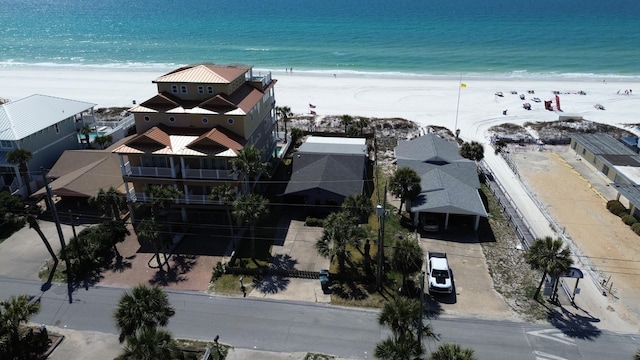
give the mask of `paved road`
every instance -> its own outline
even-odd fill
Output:
[[[170,302],[176,309],[176,315],[171,320],[169,328],[176,337],[210,340],[218,334],[223,342],[241,348],[283,352],[315,351],[350,358],[369,359],[376,343],[390,334],[388,330],[377,325],[377,311],[297,302],[224,297],[192,292],[169,291]],[[572,323],[562,323],[555,326],[465,318],[441,318],[430,321],[443,342],[457,342],[475,349],[479,359],[582,359],[629,359],[638,348],[639,340],[636,335],[623,335],[599,330],[591,323],[577,319]],[[40,291],[41,282],[0,278],[0,298],[5,299],[12,295],[24,293],[39,297],[42,305],[42,312],[34,318],[34,322],[81,330],[90,330],[111,333],[116,333],[111,314],[124,289],[101,287],[77,290],[73,304],[68,304],[65,285],[54,285],[44,293]],[[429,342],[429,347],[433,349],[437,343]]]

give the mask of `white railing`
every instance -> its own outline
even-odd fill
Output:
[[[209,195],[208,195],[189,194],[183,197],[185,198],[180,200],[183,202],[187,204],[195,204],[199,205],[212,204],[218,203],[209,199]]]
[[[128,162],[125,166],[125,171],[128,176],[141,177],[172,177],[171,168],[157,167],[144,167],[130,166]]]
[[[232,177],[230,170],[224,169],[191,169],[187,168],[185,171],[185,178],[210,179],[231,179]]]

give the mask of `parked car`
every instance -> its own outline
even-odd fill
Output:
[[[431,232],[435,232],[439,231],[440,223],[438,217],[435,215],[427,215],[422,217],[422,228],[424,231]]]
[[[449,267],[446,253],[428,252],[427,261],[427,270],[428,288],[430,293],[443,293],[448,294],[452,293],[453,288],[452,283],[452,275]]]

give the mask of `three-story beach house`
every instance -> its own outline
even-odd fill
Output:
[[[32,191],[36,190],[43,185],[40,168],[47,170],[51,168],[65,150],[79,149],[80,145],[78,141],[77,131],[85,120],[92,121],[93,109],[97,104],[43,95],[36,94],[0,105],[0,190],[7,190],[14,194],[19,194],[25,197]],[[31,153],[31,157],[26,163],[26,168],[19,163],[7,161],[7,155],[17,149],[23,149]]]
[[[136,134],[114,150],[119,156],[126,189],[127,200],[131,202],[150,202],[149,190],[150,186],[163,184],[172,186],[184,194],[175,202],[181,206],[183,220],[187,220],[186,208],[219,204],[209,199],[212,188],[227,183],[237,186],[241,180],[232,170],[231,162],[244,147],[251,145],[263,152],[263,162],[269,161],[276,147],[275,123],[276,119],[274,90],[275,80],[271,78],[271,73],[255,74],[252,67],[240,65],[225,66],[209,64],[183,66],[152,81],[157,84],[158,94],[132,108],[135,119]]]

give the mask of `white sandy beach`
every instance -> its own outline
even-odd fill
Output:
[[[275,71],[273,75],[278,81],[275,90],[277,105],[290,107],[295,114],[308,114],[312,103],[318,116],[348,114],[355,116],[386,118],[398,117],[418,122],[421,126],[434,125],[443,126],[453,130],[459,128],[463,139],[487,143],[489,137],[486,131],[491,126],[507,122],[519,124],[526,122],[553,121],[558,119],[559,114],[577,114],[587,120],[622,127],[639,135],[635,126],[624,125],[640,123],[640,81],[625,81],[613,79],[587,80],[483,79],[461,78],[466,87],[460,88],[460,79],[391,77],[373,77],[324,74],[313,75],[308,73]],[[169,71],[82,70],[66,69],[41,70],[0,68],[0,97],[16,100],[36,93],[96,103],[98,107],[119,106],[131,106],[134,99],[139,103],[155,95],[156,87],[151,81]],[[488,149],[485,153],[487,162],[527,218],[536,237],[552,236],[548,222],[518,184],[520,182],[503,162]],[[583,297],[590,296],[603,311],[611,304],[595,291],[592,281],[585,281],[582,290]],[[554,91],[560,92],[561,113],[544,109],[544,101],[554,99]],[[522,108],[524,101],[532,105],[530,112]],[[638,331],[634,319],[627,330]],[[622,300],[634,303],[640,299],[627,298]],[[594,104],[601,104],[605,110],[595,109]],[[633,90],[633,94],[625,95],[625,90]],[[496,96],[495,92],[503,92],[503,97]],[[542,102],[531,101],[533,97],[539,98]],[[520,99],[520,94],[525,94],[525,100]],[[579,90],[587,94],[580,96]]]
[[[559,114],[544,109],[544,100],[553,100],[553,91],[560,91],[561,108],[565,114],[579,114],[588,120],[615,125],[640,122],[640,82],[617,81],[613,79],[590,81],[511,79],[461,79],[467,86],[459,89],[460,79],[433,79],[402,77],[394,78],[387,76],[378,78],[340,74],[336,77],[331,74],[288,73],[276,71],[272,74],[278,81],[276,88],[277,105],[289,105],[294,113],[309,113],[309,103],[315,105],[318,116],[350,114],[354,116],[381,117],[399,117],[412,120],[422,125],[437,125],[455,129],[457,112],[457,126],[461,131],[461,138],[484,141],[484,132],[488,127],[505,122],[548,121],[557,120]],[[16,100],[36,93],[97,103],[98,107],[117,106],[131,106],[133,100],[141,102],[156,94],[155,85],[151,82],[166,71],[147,71],[95,69],[33,69],[21,68],[15,69],[0,68],[0,97]],[[532,104],[532,110],[528,111],[522,108],[524,101]],[[636,88],[638,93],[627,96],[624,91]],[[596,110],[594,104],[602,104],[606,110]],[[542,102],[532,102],[532,97],[538,97]],[[527,99],[520,100],[519,95],[524,93]],[[495,96],[498,91],[504,93],[503,97]],[[578,95],[577,91],[584,91],[587,95]],[[527,90],[534,90],[535,94],[528,94]],[[517,91],[518,95],[512,95],[510,91]],[[503,116],[503,110],[508,110],[507,115]],[[460,94],[458,105],[458,89]]]

